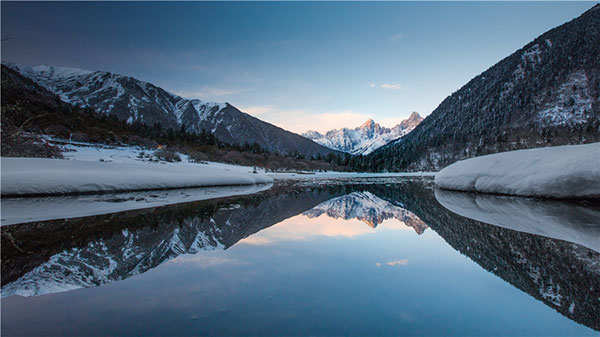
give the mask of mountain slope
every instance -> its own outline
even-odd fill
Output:
[[[309,131],[301,135],[329,148],[353,154],[361,154],[365,155],[386,144],[390,141],[402,137],[412,131],[423,119],[417,112],[413,112],[408,119],[404,120],[399,124],[391,128],[382,127],[377,123],[370,119],[359,127],[352,129],[347,128],[330,130],[324,134],[314,131]]]
[[[596,5],[579,17],[547,32],[473,79],[446,99],[410,134],[375,151],[366,158],[364,166],[371,169],[406,170],[438,170],[458,160],[491,153],[542,146],[586,143],[600,141],[600,52],[600,5]]]
[[[63,101],[79,106],[89,107],[104,114],[117,116],[121,120],[131,123],[138,122],[151,126],[158,124],[165,129],[172,128],[177,130],[183,126],[188,132],[199,133],[205,131],[213,134],[222,142],[231,144],[258,143],[261,147],[270,151],[285,154],[297,152],[309,157],[319,154],[324,155],[335,152],[301,136],[260,120],[242,112],[228,103],[205,102],[197,99],[187,99],[168,92],[150,83],[141,81],[131,77],[99,71],[93,71],[44,65],[32,67],[9,63],[4,64],[52,92],[60,96]]]

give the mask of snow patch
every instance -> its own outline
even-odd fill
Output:
[[[228,171],[214,165],[190,164],[184,163],[177,165],[151,165],[144,163],[120,163],[94,162],[40,158],[11,158],[7,157],[2,159],[1,195],[63,194],[68,193],[80,193],[139,190],[230,185],[241,185],[265,183],[272,183],[273,179],[265,175]]]
[[[559,146],[506,152],[477,157],[456,162],[440,171],[435,178],[436,185],[445,189],[514,195],[556,198],[591,197],[600,197],[600,142],[591,144]]]
[[[588,120],[588,115],[592,110],[592,97],[587,76],[585,71],[581,70],[570,74],[566,81],[559,87],[558,92],[551,93],[556,98],[549,101],[537,114],[537,119],[546,125],[561,126],[584,123]]]

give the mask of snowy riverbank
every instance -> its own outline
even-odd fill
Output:
[[[265,174],[255,174],[238,170],[234,171],[220,165],[181,163],[172,165],[166,164],[128,163],[100,162],[38,158],[2,158],[1,167],[1,195],[44,195],[74,193],[85,193],[163,189],[208,186],[227,186],[272,183],[273,179]]]
[[[64,159],[22,158],[2,158],[2,180],[1,193],[5,196],[48,195],[116,192],[197,187],[242,185],[271,183],[275,180],[293,180],[306,181],[319,180],[416,176],[432,176],[436,173],[363,173],[341,172],[265,172],[260,168],[254,173],[255,169],[251,167],[212,162],[194,163],[184,154],[176,153],[181,161],[172,162],[158,161],[154,156],[152,151],[135,146],[113,146],[49,138],[45,138],[47,141],[64,149]]]
[[[435,176],[435,184],[444,189],[513,195],[555,198],[567,198],[600,197],[600,143],[551,147],[505,152],[473,158],[457,162],[443,169]]]

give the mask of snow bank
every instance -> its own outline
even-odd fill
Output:
[[[454,190],[526,196],[557,198],[592,197],[600,197],[600,143],[551,147],[505,152],[473,158],[457,162],[441,170],[435,177],[435,184],[442,188]]]
[[[68,160],[40,158],[2,158],[1,167],[1,195],[21,195],[79,193],[160,189],[211,186],[243,185],[274,182],[271,177],[261,174],[255,174],[230,170],[221,166],[206,164],[190,164],[168,165],[140,163],[114,163]]]
[[[497,226],[513,230],[570,242],[582,245],[600,253],[600,211],[596,208],[585,207],[579,204],[570,202],[529,199],[525,198],[479,194],[472,194],[436,189],[435,196],[439,203],[450,211],[462,216]]]

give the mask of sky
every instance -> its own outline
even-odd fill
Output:
[[[2,60],[29,65],[46,64],[112,72],[131,76],[152,83],[181,96],[209,101],[227,102],[252,115],[294,132],[321,131],[344,127],[355,128],[370,118],[390,128],[416,111],[425,116],[432,112],[442,100],[474,77],[546,31],[578,16],[596,3],[592,2],[181,2],[174,3],[160,2],[13,2],[1,1]]]

